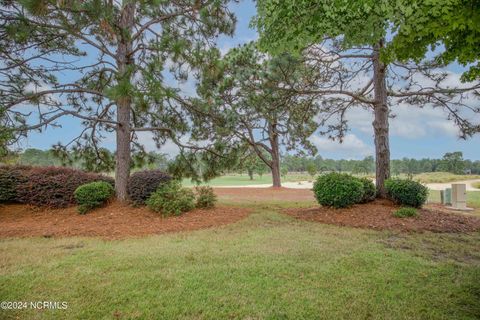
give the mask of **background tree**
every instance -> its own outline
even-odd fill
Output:
[[[116,142],[115,165],[116,196],[123,201],[127,198],[127,182],[132,162],[131,157],[132,153],[146,154],[138,137],[139,132],[151,132],[158,146],[170,138],[182,148],[207,149],[205,145],[201,148],[195,143],[182,143],[179,137],[189,132],[191,114],[197,111],[175,83],[187,81],[190,75],[194,75],[197,66],[207,64],[215,37],[222,33],[230,35],[234,32],[234,15],[227,9],[228,0],[166,1],[142,1],[138,0],[120,1],[89,0],[83,1],[29,0],[17,1],[10,0],[0,2],[0,105],[2,124],[17,139],[32,130],[41,130],[46,127],[57,125],[60,118],[74,117],[80,120],[84,128],[72,142],[57,146],[57,151],[64,151],[72,145],[78,153],[95,154],[95,158],[105,161],[98,147],[104,137],[115,135]]]
[[[452,88],[445,85],[447,74],[441,70],[443,65],[429,61],[420,64],[394,61],[387,63],[383,53],[385,47],[390,42],[387,37],[396,7],[391,1],[325,1],[322,6],[306,1],[301,2],[291,1],[262,0],[257,2],[258,15],[254,21],[260,33],[260,46],[271,53],[276,54],[286,51],[303,52],[307,62],[318,69],[319,81],[313,80],[308,83],[290,84],[284,88],[299,94],[315,95],[318,100],[330,97],[329,108],[322,124],[327,126],[329,130],[337,130],[337,137],[341,140],[348,127],[346,115],[349,108],[357,106],[363,107],[373,112],[373,127],[375,147],[376,175],[377,195],[385,197],[384,182],[390,175],[389,117],[394,115],[390,112],[391,107],[402,103],[421,107],[428,105],[443,109],[461,130],[461,137],[465,138],[479,131],[480,126],[470,120],[471,114],[480,112],[480,108],[465,103],[467,93],[480,88],[478,83],[463,88]],[[334,114],[338,115],[340,126],[327,123]],[[461,114],[460,109],[468,110],[466,114]],[[427,86],[420,80],[426,78]]]
[[[303,99],[292,93],[280,89],[286,81],[299,81],[304,74],[305,66],[289,55],[284,55],[274,58],[270,58],[258,52],[255,48],[255,43],[239,48],[232,49],[218,64],[216,71],[206,70],[199,91],[200,96],[208,102],[209,109],[209,121],[203,121],[203,139],[231,144],[245,145],[252,148],[261,161],[270,168],[274,187],[281,187],[280,162],[281,146],[287,151],[292,150],[300,150],[311,153],[315,152],[315,148],[308,139],[318,125],[313,121],[319,107],[313,98]]]
[[[463,174],[465,169],[465,163],[463,157],[463,153],[461,152],[452,152],[450,153],[446,153],[443,157],[439,166],[439,170],[449,172],[456,174]]]
[[[309,175],[313,178],[316,174],[317,173],[317,169],[314,163],[313,162],[309,162],[308,164],[307,162],[306,170]]]

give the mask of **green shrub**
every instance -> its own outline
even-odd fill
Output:
[[[426,201],[428,197],[428,188],[424,186],[420,183],[412,180],[404,179],[389,179],[385,181],[385,186],[387,193],[388,197],[395,202],[402,205],[410,207],[420,208]]]
[[[417,216],[417,210],[416,208],[408,207],[404,207],[397,210],[393,213],[394,216],[400,218],[409,217],[413,217]]]
[[[337,173],[331,173],[319,176],[314,184],[313,189],[316,198],[320,205],[338,208],[347,207],[360,202],[364,196],[363,184],[359,179],[347,174]]]
[[[135,205],[143,205],[150,195],[156,191],[160,185],[168,182],[172,179],[170,175],[160,170],[144,170],[137,172],[133,173],[129,178],[128,185],[128,194],[130,198]]]
[[[374,184],[370,179],[366,178],[358,178],[359,180],[363,185],[364,193],[361,202],[364,203],[369,202],[374,200],[376,196],[376,188]]]
[[[212,208],[214,207],[216,202],[217,202],[217,197],[212,188],[208,186],[200,186],[195,188],[197,198],[196,201],[196,207],[199,208]]]
[[[186,188],[182,188],[180,182],[176,181],[171,181],[171,182],[160,185],[156,191],[147,199],[146,204],[152,210],[156,212],[161,212],[163,216],[179,215],[184,212],[192,210],[195,206],[195,196],[192,190]]]
[[[82,185],[77,188],[74,193],[75,199],[79,206],[78,210],[80,214],[84,214],[90,210],[94,208],[98,207],[102,205],[110,198],[114,195],[114,190],[111,184],[103,181],[97,181]]]

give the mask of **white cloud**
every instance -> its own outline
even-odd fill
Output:
[[[327,157],[331,154],[337,157],[349,158],[356,159],[360,159],[366,156],[373,154],[373,148],[360,139],[355,135],[349,132],[344,138],[342,144],[338,141],[334,141],[326,137],[317,135],[312,135],[309,139],[317,148],[320,154]]]
[[[421,108],[404,104],[400,104],[392,107],[391,111],[394,118],[390,118],[390,135],[403,138],[412,139],[422,138],[428,136],[443,137],[458,137],[460,132],[452,120],[448,120],[446,112],[441,109],[428,106]],[[350,110],[347,115],[350,128],[366,134],[373,135],[372,122],[374,118],[373,113],[369,110],[358,108]]]

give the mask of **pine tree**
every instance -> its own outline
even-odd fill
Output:
[[[179,139],[190,131],[190,118],[198,111],[187,96],[172,83],[185,81],[194,77],[199,67],[208,63],[216,36],[222,34],[233,35],[235,20],[234,16],[228,9],[228,0],[203,0],[188,1],[136,0],[123,1],[101,0],[23,0],[19,1],[3,0],[0,6],[0,116],[4,128],[0,135],[0,139],[11,141],[27,135],[31,130],[42,130],[48,126],[55,126],[62,117],[74,117],[80,120],[84,128],[74,140],[56,147],[58,153],[72,147],[78,153],[95,154],[97,159],[102,159],[99,145],[107,135],[116,135],[116,158],[115,173],[117,198],[127,200],[127,183],[132,163],[132,153],[146,154],[138,137],[139,132],[151,132],[158,147],[169,138],[183,148],[202,148]]]

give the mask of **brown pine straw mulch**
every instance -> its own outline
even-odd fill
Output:
[[[442,233],[464,233],[480,231],[480,218],[459,213],[447,212],[432,208],[418,209],[418,217],[404,218],[398,218],[393,216],[393,212],[400,207],[387,200],[376,200],[370,203],[355,205],[349,208],[337,209],[321,207],[298,209],[287,209],[283,211],[293,217],[304,220],[336,225],[363,228],[367,228],[379,230],[388,229],[403,231],[428,231]]]
[[[0,206],[0,238],[19,237],[32,237],[36,236],[47,237],[96,236],[108,239],[118,239],[156,234],[203,229],[220,226],[236,222],[244,218],[250,213],[249,209],[229,207],[218,207],[211,209],[196,209],[177,217],[163,217],[145,207],[133,207],[118,202],[114,202],[105,207],[99,208],[84,215],[78,214],[76,207],[60,209],[44,209],[23,205],[16,204]]]

